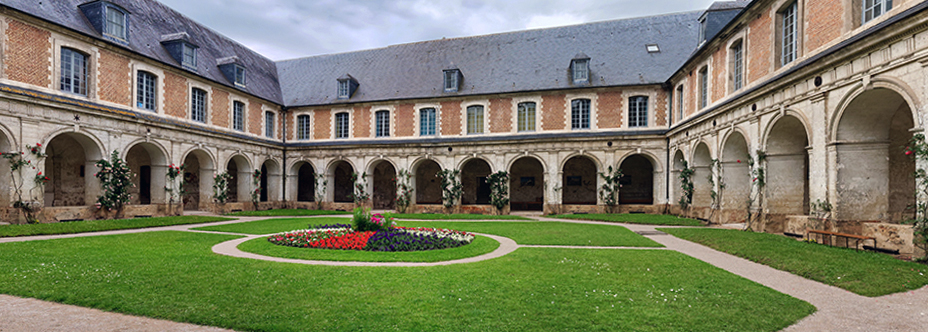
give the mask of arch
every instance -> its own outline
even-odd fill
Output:
[[[545,189],[545,166],[541,159],[530,155],[515,158],[509,166],[510,180],[510,209],[513,211],[542,211],[544,207]]]
[[[619,179],[622,187],[619,193],[620,204],[635,204],[652,205],[654,201],[655,172],[654,161],[648,156],[644,154],[634,154],[625,158],[621,161],[619,169],[622,169],[623,177]]]
[[[49,179],[45,187],[45,206],[80,206],[92,204],[101,193],[100,184],[94,175],[98,170],[95,165],[96,161],[103,159],[103,148],[94,137],[79,131],[67,130],[60,131],[49,139],[44,146],[47,155],[44,161],[44,170]]]
[[[76,131],[72,128],[65,128],[53,132],[47,135],[42,145],[48,147],[51,141],[63,135],[72,138],[84,148],[88,159],[95,160],[99,160],[104,158],[106,150],[102,141],[95,135],[84,130],[80,130]]]
[[[184,173],[184,188],[185,194],[182,200],[183,204],[185,210],[198,210],[207,206],[211,192],[211,188],[213,183],[214,158],[208,151],[195,147],[186,152],[182,160],[185,168]]]
[[[7,207],[12,204],[13,188],[10,180],[11,178],[11,172],[10,167],[2,166],[4,167],[0,167],[0,207]],[[0,123],[0,153],[12,153],[12,147],[16,146],[12,140],[12,136],[9,135],[5,127]]]
[[[416,204],[442,204],[442,191],[440,179],[436,175],[442,169],[439,163],[434,160],[422,158],[415,163],[415,170],[412,172],[414,177],[413,181],[415,184],[416,200]]]
[[[673,166],[673,171],[678,171],[682,170],[687,162],[685,158],[684,153],[682,150],[678,149],[673,153],[673,161],[672,168]]]
[[[721,208],[741,211],[747,208],[745,197],[750,197],[752,190],[752,185],[751,170],[748,164],[748,159],[751,158],[749,144],[745,136],[738,130],[733,130],[728,135],[725,140],[720,153],[721,169],[721,178],[720,187],[723,183],[725,187],[718,190],[721,196],[719,204]]]
[[[464,205],[482,204],[485,205],[490,203],[490,188],[486,178],[493,172],[489,162],[481,158],[469,158],[462,162],[460,166],[461,172],[461,180],[463,192],[461,200]]]
[[[583,157],[591,160],[594,164],[597,170],[602,169],[604,164],[595,156],[587,153],[572,153],[560,161],[559,169],[563,171],[567,163],[571,160],[576,157]]]
[[[839,111],[832,134],[836,156],[836,187],[833,194],[834,218],[849,220],[877,220],[894,222],[914,218],[914,210],[909,208],[915,204],[915,178],[910,176],[915,172],[915,161],[905,156],[903,148],[912,137],[911,129],[918,123],[911,100],[893,84],[884,81],[874,83],[871,89],[859,89],[851,93],[848,100]]]
[[[675,204],[679,202],[682,195],[682,180],[680,177],[680,173],[687,163],[684,156],[685,155],[683,151],[677,148],[673,155],[673,161],[672,165],[671,178],[672,184],[671,191],[672,195],[670,204]]]
[[[628,152],[623,155],[622,156],[617,164],[620,166],[627,158],[635,156],[639,156],[648,159],[652,166],[653,172],[658,173],[662,172],[663,170],[661,166],[662,162],[660,158],[650,151],[641,149],[641,152],[633,151]]]
[[[353,202],[353,185],[351,181],[351,176],[356,170],[348,160],[337,160],[330,163],[329,173],[331,176],[331,180],[333,191],[333,201],[337,203],[349,203]]]
[[[130,169],[136,176],[131,179],[134,186],[129,189],[130,195],[130,204],[140,204],[145,205],[155,203],[161,203],[165,202],[165,180],[164,175],[167,171],[167,162],[169,158],[165,149],[161,145],[154,142],[147,142],[143,140],[138,140],[128,146],[123,155]]]
[[[711,205],[711,189],[708,179],[712,158],[709,145],[704,142],[698,142],[693,152],[691,167],[694,171],[692,176],[693,188],[693,200],[692,205],[696,207],[707,207]]]
[[[831,118],[828,122],[828,133],[830,142],[837,142],[841,140],[838,134],[841,119],[845,118],[845,114],[850,108],[851,104],[863,95],[873,91],[882,89],[889,90],[894,93],[903,100],[908,105],[910,110],[916,110],[921,109],[922,105],[917,98],[913,97],[918,95],[909,85],[895,77],[883,77],[873,78],[869,86],[865,86],[861,83],[855,84],[849,92],[843,96]],[[922,123],[914,113],[911,116],[912,123],[919,125]]]
[[[567,159],[562,166],[563,180],[563,184],[562,191],[563,195],[562,200],[564,204],[589,205],[596,205],[598,202],[597,197],[597,191],[598,171],[600,168],[594,158],[590,156],[577,154]]]
[[[521,159],[526,157],[535,159],[540,164],[543,173],[548,173],[548,167],[543,158],[536,154],[532,153],[527,153],[527,152],[523,154],[515,157],[510,160],[507,165],[507,169],[512,169],[514,164]]]
[[[798,121],[801,126],[802,131],[805,133],[805,142],[812,142],[812,133],[809,120],[801,111],[790,109],[786,109],[783,113],[777,114],[769,121],[764,129],[764,132],[761,138],[760,146],[764,148],[768,155],[771,153],[770,149],[771,147],[768,143],[771,133],[781,120],[788,118],[794,118],[790,121],[794,120]]]
[[[245,156],[241,154],[233,154],[228,160],[226,164],[226,172],[232,177],[229,182],[229,190],[228,201],[233,202],[243,202],[250,201],[250,198],[246,193],[250,192],[252,169],[250,160]]]
[[[274,158],[268,158],[261,164],[260,191],[260,201],[264,202],[280,200],[281,170],[280,164]]]
[[[305,161],[298,161],[292,165],[290,175],[296,175],[297,179],[296,188],[297,193],[296,196],[296,201],[301,202],[315,202],[316,200],[315,196],[316,176],[315,168],[313,167],[312,163]]]
[[[809,143],[807,127],[799,117],[792,114],[778,117],[771,122],[765,138],[765,150],[767,155],[766,168],[766,175],[767,183],[766,190],[767,200],[766,207],[771,214],[807,214],[809,205],[809,157],[806,149]]]
[[[393,163],[385,159],[379,159],[372,163],[370,172],[372,189],[371,190],[372,203],[374,209],[394,209],[396,197],[396,176],[397,172]]]

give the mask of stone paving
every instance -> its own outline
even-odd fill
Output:
[[[264,235],[252,235],[215,245],[212,249],[215,253],[235,257],[292,263],[340,266],[421,266],[461,264],[501,257],[521,247],[629,250],[672,250],[680,252],[814,305],[818,311],[783,331],[924,331],[928,325],[928,287],[913,291],[872,298],[861,296],[842,289],[803,278],[656,231],[659,226],[556,219],[532,216],[535,220],[598,224],[620,225],[662,244],[667,248],[592,247],[520,245],[508,238],[487,234],[480,234],[500,242],[500,247],[489,254],[459,260],[431,263],[395,263],[308,261],[264,256],[243,252],[236,248],[238,244]],[[0,332],[25,331],[226,331],[221,329],[107,312],[93,309],[4,295],[0,295]],[[0,243],[121,234],[170,230],[212,233],[222,233],[190,230],[205,224],[197,224],[64,235],[0,238]],[[207,225],[217,225],[253,221],[270,217],[244,217],[237,220],[213,223]]]

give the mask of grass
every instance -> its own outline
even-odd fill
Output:
[[[317,210],[295,209],[277,209],[273,210],[253,211],[241,211],[227,214],[231,216],[255,216],[259,217],[264,216],[306,216],[329,215],[338,215],[351,214],[351,212],[341,211]]]
[[[398,219],[430,220],[532,220],[532,219],[520,216],[512,215],[492,215],[470,214],[410,214],[386,213],[384,217],[392,217]]]
[[[452,222],[430,221],[400,221],[398,225],[410,227],[423,227],[442,228],[497,235],[510,238],[523,245],[563,245],[586,246],[662,247],[662,245],[619,226],[607,225],[595,225],[553,222]],[[285,219],[268,219],[242,223],[194,228],[198,230],[203,230],[257,235],[277,233],[307,228],[310,223],[314,225],[343,223],[350,224],[350,218],[287,218]]]
[[[382,262],[433,262],[446,261],[478,256],[495,251],[499,246],[499,242],[483,236],[476,236],[472,243],[460,247],[438,250],[407,252],[380,252],[345,250],[333,250],[309,248],[299,248],[276,245],[270,242],[265,238],[260,238],[244,242],[238,246],[239,250],[266,256],[307,260],[343,261]]]
[[[672,226],[703,226],[701,222],[695,219],[683,218],[671,215],[635,214],[565,214],[561,215],[549,216],[555,218],[585,220],[615,222],[641,224]]]
[[[683,239],[696,242],[724,252],[807,278],[838,287],[865,296],[880,296],[920,288],[928,284],[928,266],[896,259],[888,255],[803,242],[773,234],[745,232],[734,230],[708,229],[680,229],[660,229]]]
[[[45,235],[69,234],[101,231],[144,228],[178,225],[203,223],[221,221],[234,220],[229,218],[198,216],[174,216],[170,217],[145,218],[112,220],[97,220],[21,225],[0,225],[0,237],[11,237]]]
[[[631,331],[778,331],[815,311],[810,305],[687,256],[671,251],[635,251],[523,248],[501,258],[470,264],[409,268],[332,267],[277,263],[215,255],[209,250],[213,245],[236,238],[229,235],[169,231],[85,238],[0,244],[0,293],[40,299],[136,315],[241,330],[280,331],[356,330],[447,331]]]

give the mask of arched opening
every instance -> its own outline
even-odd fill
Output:
[[[416,201],[417,204],[442,204],[442,189],[440,184],[440,180],[437,175],[441,168],[435,161],[429,160],[423,160],[417,164],[415,173]]]
[[[214,169],[212,159],[208,153],[202,150],[197,149],[192,151],[185,157],[184,162],[185,169],[183,174],[185,183],[184,188],[185,194],[183,198],[183,205],[185,210],[198,210],[209,202],[213,183],[212,174]]]
[[[377,163],[372,172],[373,187],[372,190],[372,201],[374,209],[394,209],[396,197],[396,171],[394,167],[390,162],[385,161],[381,161]]]
[[[643,155],[637,154],[628,157],[622,163],[620,167],[623,173],[623,177],[619,180],[622,186],[619,192],[620,204],[628,204],[653,205],[654,168],[650,160]]]
[[[281,200],[281,174],[279,165],[274,159],[266,159],[261,168],[260,187],[260,201],[265,202],[271,201],[272,202]]]
[[[481,204],[490,204],[490,187],[486,180],[491,173],[491,169],[488,163],[482,159],[475,158],[468,161],[462,166],[461,173],[461,181],[463,189],[462,204],[468,205]]]
[[[836,127],[836,163],[837,173],[836,200],[833,211],[837,219],[852,220],[877,220],[894,222],[909,219],[914,216],[914,210],[909,208],[915,204],[915,180],[912,175],[915,171],[915,161],[904,154],[904,148],[912,136],[910,129],[914,127],[912,112],[910,106],[901,95],[891,89],[875,88],[859,94],[846,107]]]
[[[728,137],[723,147],[721,156],[722,176],[722,182],[724,185],[720,202],[721,208],[740,211],[747,208],[747,198],[751,195],[752,187],[751,171],[747,161],[750,156],[746,140],[742,134],[738,132],[733,132]]]
[[[694,151],[693,162],[691,167],[694,171],[692,178],[694,192],[692,205],[695,207],[709,207],[711,204],[711,189],[708,178],[711,175],[710,166],[712,158],[708,146],[704,143],[700,143]]]
[[[0,207],[6,207],[11,206],[13,200],[11,199],[13,190],[11,180],[11,171],[8,165],[0,165]],[[3,131],[0,131],[0,152],[7,153],[12,153],[12,147],[13,145],[9,137],[6,136]]]
[[[766,206],[770,214],[807,214],[809,210],[809,160],[806,148],[808,144],[808,138],[805,127],[799,119],[793,116],[786,116],[779,119],[771,128],[766,140],[766,183]]]
[[[260,185],[260,198],[259,198],[261,202],[268,202],[268,172],[267,161],[261,166]]]
[[[315,202],[315,172],[311,164],[303,162],[299,167],[297,173],[297,201],[302,202]]]
[[[596,165],[592,159],[584,156],[576,156],[571,158],[564,164],[563,173],[563,196],[562,200],[564,204],[587,205],[597,205],[597,183],[598,171]]]
[[[334,179],[333,186],[334,202],[339,203],[349,203],[353,202],[353,184],[351,181],[351,176],[354,172],[353,168],[347,161],[339,161],[334,165],[332,170]]]
[[[679,204],[681,198],[683,194],[682,186],[681,171],[684,167],[685,162],[685,157],[682,151],[677,150],[673,158],[673,167],[671,173],[671,181],[673,185],[671,189],[672,197],[670,204]]]
[[[92,139],[80,133],[65,133],[55,137],[47,144],[44,174],[50,178],[45,187],[45,205],[57,207],[66,206],[81,206],[94,203],[100,192],[99,180],[94,175],[97,171],[95,163],[103,158],[100,149]]]
[[[140,143],[131,147],[126,154],[125,159],[132,173],[137,175],[132,178],[133,186],[129,189],[130,195],[130,204],[139,204],[144,205],[164,202],[165,194],[164,189],[165,181],[164,176],[167,170],[166,165],[166,157],[162,151],[156,146],[150,143]]]
[[[251,178],[251,167],[249,162],[244,156],[236,155],[231,158],[227,165],[227,172],[233,178],[228,182],[229,189],[228,202],[243,202],[250,201],[250,195],[249,191]]]
[[[512,211],[542,211],[544,207],[544,168],[540,161],[533,157],[522,157],[515,161],[510,168],[510,207]]]

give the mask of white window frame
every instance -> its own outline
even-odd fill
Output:
[[[777,41],[780,45],[779,64],[782,67],[796,60],[799,54],[800,23],[801,25],[800,16],[799,0],[794,0],[783,7],[777,14],[780,23],[779,40]]]
[[[645,128],[649,126],[649,119],[651,104],[649,95],[635,95],[628,98],[628,128]],[[643,111],[640,107],[640,98],[644,98],[644,104]]]
[[[210,97],[211,93],[206,89],[203,88],[203,87],[191,85],[189,89],[189,100],[190,120],[196,122],[205,123],[203,124],[209,123],[210,107]],[[203,109],[202,119],[196,119],[197,112],[195,99],[196,91],[202,91],[203,95],[202,105]]]
[[[541,107],[542,106],[540,98],[517,98],[513,99],[513,103],[512,107],[513,113],[512,123],[514,124],[512,128],[512,132],[517,133],[528,133],[540,131]],[[520,124],[519,111],[519,105],[524,103],[535,103],[535,108],[534,121],[532,124],[533,128],[532,130],[520,131],[519,128]]]
[[[445,92],[457,92],[460,87],[460,73],[459,69],[450,69],[443,71],[443,87]]]
[[[685,105],[686,103],[684,98],[685,92],[685,81],[677,85],[675,92],[679,95],[676,96],[676,105],[678,106],[677,113],[678,114],[677,123],[681,122],[685,117]]]
[[[262,122],[263,126],[262,131],[263,137],[273,139],[277,139],[276,137],[278,130],[277,122],[278,124],[277,112],[269,109],[263,109],[262,116]],[[274,120],[272,124],[268,124],[268,114],[272,114],[273,120]],[[271,132],[268,131],[269,127],[271,130]]]
[[[467,135],[475,135],[484,134],[486,131],[486,107],[482,104],[471,104],[464,107],[466,132]]]
[[[248,109],[249,105],[247,99],[243,99],[234,97],[230,95],[230,119],[229,128],[235,131],[245,133],[249,130],[247,130]],[[235,128],[235,103],[237,102],[241,103],[243,107],[242,110],[242,129],[240,130]]]
[[[710,104],[709,101],[711,88],[710,86],[711,80],[709,79],[710,73],[710,69],[708,65],[704,65],[699,68],[697,72],[697,89],[699,94],[698,98],[699,109],[702,109],[706,107]]]
[[[441,108],[439,104],[415,104],[414,107],[414,136],[431,137],[436,137],[441,135],[441,123],[442,113]],[[422,110],[427,108],[431,108],[435,110],[434,134],[423,134],[421,131],[421,114]]]
[[[104,3],[103,8],[104,8],[103,17],[104,24],[103,33],[108,36],[114,38],[124,41],[128,41],[128,19],[129,15],[128,13],[117,8],[111,4]],[[121,15],[122,21],[119,27],[121,27],[121,32],[114,33],[113,28],[111,28],[111,24],[116,22],[110,19],[110,12],[112,11]]]
[[[570,100],[569,104],[570,104],[569,112],[570,126],[570,130],[588,130],[592,129],[592,100],[585,98],[575,98]],[[586,110],[586,121],[584,127],[584,116],[582,107],[575,116],[574,108],[575,104],[579,105],[583,101],[587,101]]]
[[[341,111],[333,113],[333,138],[338,139],[347,139],[351,138],[351,113],[347,111]],[[339,128],[342,123],[338,120],[340,115],[344,115],[345,118],[344,123],[344,128]],[[338,135],[344,130],[344,136]]]
[[[234,84],[239,87],[247,87],[247,72],[245,67],[237,64],[233,64],[233,74]],[[241,73],[241,75],[238,74]]]
[[[311,140],[313,133],[313,120],[312,113],[306,112],[296,113],[295,124],[294,139],[300,141]],[[300,122],[300,119],[304,117],[306,118],[306,123],[304,124]],[[302,137],[301,135],[306,135]]]
[[[97,66],[99,54],[97,48],[84,43],[79,42],[57,34],[52,33],[54,49],[53,60],[53,76],[52,85],[48,87],[57,93],[74,98],[84,98],[98,102],[97,87],[98,83]],[[85,55],[86,64],[86,94],[76,94],[61,89],[61,77],[62,63],[61,54],[63,48],[69,48]],[[0,27],[0,32],[3,32],[4,28]],[[2,59],[0,59],[0,64],[3,64]]]
[[[590,83],[590,59],[574,59],[571,66],[572,78],[574,83]],[[578,65],[582,63],[584,68],[578,68]]]
[[[377,108],[374,112],[373,120],[374,122],[372,127],[374,130],[374,137],[380,138],[393,136],[392,133],[393,126],[392,125],[392,116],[393,112],[387,109]],[[385,121],[381,121],[381,120],[378,116],[385,113],[386,115]],[[381,125],[386,125],[385,132],[381,131]]]
[[[350,81],[346,79],[344,80],[338,80],[337,83],[337,98],[340,99],[349,99],[350,97]]]
[[[892,0],[872,0],[868,9],[868,0],[860,0],[861,8],[861,25],[867,24],[869,22],[881,16],[892,9],[893,5]],[[870,16],[868,20],[868,10]]]
[[[186,42],[181,43],[182,47],[182,51],[181,58],[182,66],[188,69],[196,71],[197,67],[197,48]]]
[[[730,61],[731,65],[730,67],[731,73],[731,93],[740,90],[744,87],[745,69],[745,59],[744,55],[745,45],[743,39],[738,39],[729,46]]]
[[[90,56],[76,49],[68,47],[64,47],[60,49],[60,54],[58,58],[59,64],[58,86],[59,90],[71,94],[82,96],[87,96],[89,92],[90,79],[90,75],[88,71],[90,62]],[[75,63],[78,55],[84,60],[81,67],[82,71],[79,75],[79,79],[75,80]],[[70,80],[67,89],[64,87],[66,80]],[[65,54],[70,55],[66,62],[64,58]],[[66,76],[65,66],[67,64],[69,69]]]

